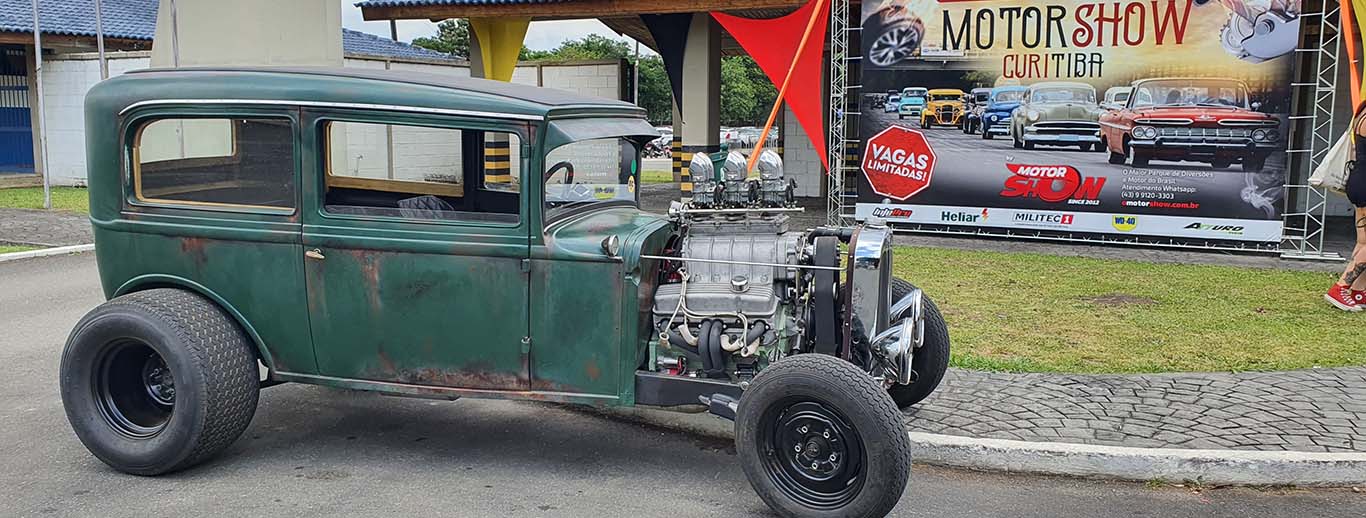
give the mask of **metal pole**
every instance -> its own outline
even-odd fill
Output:
[[[641,103],[639,95],[640,61],[640,44],[639,40],[636,40],[635,45],[635,58],[633,70],[633,101],[637,106],[641,106]]]
[[[176,0],[169,0],[171,23],[171,40],[173,67],[178,68],[179,66],[178,39],[178,28]]]
[[[96,31],[96,35],[98,58],[100,67],[101,79],[103,80],[108,78],[108,65],[106,61],[104,35],[102,27],[102,4],[101,0],[94,0]]]
[[[42,57],[41,34],[39,20],[39,0],[32,0],[35,61],[35,67],[34,72],[36,85],[37,111],[39,128],[38,135],[40,143],[39,148],[39,164],[42,176],[44,197],[44,209],[52,209],[50,177],[47,160],[47,149],[46,128],[44,108],[42,73]]]
[[[398,36],[398,32],[396,22],[396,20],[389,20],[391,40],[395,41],[399,40]]]

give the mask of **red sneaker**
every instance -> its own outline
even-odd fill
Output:
[[[1358,312],[1363,310],[1362,305],[1358,303],[1350,286],[1346,286],[1339,284],[1334,284],[1324,296],[1325,300],[1339,309],[1351,312]]]
[[[1351,290],[1351,295],[1352,299],[1356,304],[1366,310],[1366,290]]]

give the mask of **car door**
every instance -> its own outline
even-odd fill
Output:
[[[325,376],[431,386],[503,390],[528,389],[528,237],[525,199],[519,193],[528,129],[525,123],[496,124],[484,121],[379,112],[317,109],[305,111],[307,141],[312,143],[303,227],[304,258],[311,332],[320,373]]]

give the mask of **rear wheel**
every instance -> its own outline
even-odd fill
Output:
[[[927,296],[923,298],[925,311],[925,326],[924,341],[921,347],[915,350],[912,359],[912,370],[915,374],[913,383],[906,385],[895,385],[887,390],[899,408],[905,409],[921,401],[930,395],[942,381],[948,366],[950,354],[950,340],[946,323],[934,302]],[[893,304],[914,290],[915,286],[901,278],[893,278],[891,285],[891,299]]]
[[[760,372],[740,400],[736,422],[736,443],[741,465],[757,494],[778,514],[791,517],[884,517],[900,500],[908,481],[911,461],[909,440],[899,411],[878,382],[849,362],[825,354],[802,354],[781,359]]]
[[[60,390],[67,417],[79,440],[99,459],[119,471],[141,475],[155,475],[183,469],[214,456],[236,440],[249,423],[257,403],[259,384],[254,348],[234,321],[212,302],[190,292],[173,289],[155,289],[117,297],[95,308],[78,323],[64,349],[60,370]]]

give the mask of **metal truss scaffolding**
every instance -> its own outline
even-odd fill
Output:
[[[858,146],[857,133],[858,102],[850,103],[850,90],[854,91],[854,100],[859,99],[857,92],[862,86],[849,83],[849,65],[861,58],[850,55],[851,33],[860,29],[850,25],[850,0],[831,0],[828,84],[828,95],[829,103],[828,126],[827,225],[844,225],[853,220],[853,186],[848,181],[857,169],[857,161],[846,160],[846,154]],[[855,132],[854,137],[850,139],[850,130]]]
[[[1291,83],[1294,94],[1311,96],[1310,113],[1291,115],[1291,120],[1308,122],[1310,126],[1307,146],[1287,150],[1292,163],[1307,164],[1305,171],[1312,171],[1319,165],[1334,142],[1334,110],[1336,99],[1338,68],[1338,53],[1342,43],[1339,20],[1339,0],[1320,0],[1317,11],[1301,13],[1301,23],[1316,22],[1319,28],[1317,45],[1300,47],[1296,52],[1302,54],[1309,53],[1314,64],[1314,74],[1311,81]],[[1326,190],[1307,185],[1308,173],[1299,178],[1289,174],[1285,187],[1285,208],[1283,212],[1283,238],[1280,255],[1287,258],[1329,260],[1341,260],[1337,253],[1324,251],[1324,225],[1326,220],[1328,199]],[[1305,39],[1307,43],[1313,43],[1312,36]]]

